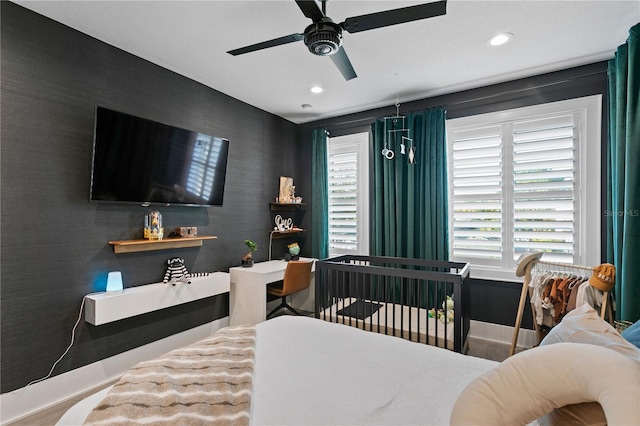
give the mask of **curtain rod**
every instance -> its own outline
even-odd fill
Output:
[[[529,91],[533,91],[561,84],[565,84],[576,80],[590,77],[604,73],[606,74],[606,69],[602,70],[584,70],[584,72],[574,76],[561,78],[550,82],[506,90],[501,91],[497,93],[449,102],[437,102],[430,106],[413,108],[411,104],[433,100],[441,101],[449,97],[456,96],[464,92],[475,91],[483,88],[475,88],[418,99],[407,101],[403,104],[411,108],[410,112],[422,109],[440,106],[449,107],[467,104],[475,102],[497,98],[507,95],[513,95]],[[320,126],[333,127],[347,126],[352,124],[375,121],[386,110],[394,108],[394,105],[388,105],[366,111],[358,112],[344,116],[344,121],[338,121],[331,124],[331,118],[316,121],[316,123],[323,122]],[[319,127],[319,124],[313,125],[312,123],[305,123],[312,128]],[[365,114],[370,113],[364,116],[353,118],[348,117],[360,114]],[[523,77],[521,80],[531,79],[539,76]],[[496,83],[494,86],[510,83],[507,82],[503,83]]]

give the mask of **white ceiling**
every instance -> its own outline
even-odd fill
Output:
[[[263,1],[219,1],[34,1],[16,0],[18,4],[126,51],[295,123],[302,123],[394,104],[398,98],[401,103],[608,59],[627,38],[629,28],[640,21],[640,1],[591,1],[587,0],[523,1],[448,0],[447,15],[353,34],[344,33],[344,46],[358,77],[346,82],[328,57],[312,56],[302,41],[234,57],[226,51],[293,33],[301,33],[311,21],[303,15],[293,0]],[[348,17],[423,3],[428,1],[332,0],[327,3],[327,15],[338,23]],[[484,42],[492,35],[504,31],[514,33],[512,42],[501,47],[490,47]],[[315,96],[307,89],[320,84],[326,91]],[[311,104],[312,108],[303,110],[302,104]]]

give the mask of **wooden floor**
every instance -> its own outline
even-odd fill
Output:
[[[15,422],[9,424],[12,426],[53,426],[69,408],[82,399],[100,389],[97,389],[89,393],[84,394],[32,415]],[[468,355],[498,361],[502,361],[508,357],[510,348],[510,344],[506,344],[480,339],[469,338],[469,350]],[[67,426],[77,426],[75,425],[64,425]]]
[[[57,421],[61,418],[66,411],[78,402],[92,394],[114,383],[109,383],[101,387],[77,396],[66,401],[22,419],[8,424],[12,426],[51,426],[56,425]],[[67,426],[79,426],[77,425],[64,425]]]

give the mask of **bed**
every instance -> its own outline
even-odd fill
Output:
[[[284,316],[255,325],[255,355],[252,374],[251,399],[246,418],[228,424],[282,425],[409,424],[435,425],[454,424],[525,424],[544,420],[558,407],[589,405],[589,401],[600,401],[605,412],[620,424],[638,424],[640,417],[640,350],[617,340],[611,347],[572,342],[568,333],[555,332],[552,343],[516,355],[501,363],[469,356],[443,349],[313,318]],[[57,425],[81,425],[90,412],[101,405],[110,390],[106,389],[78,403],[61,418]],[[557,388],[564,393],[561,399],[549,383],[550,377],[570,381]],[[213,424],[207,421],[187,423],[187,419],[174,419],[169,424]],[[562,376],[552,376],[556,368],[566,368],[567,364],[573,366]],[[600,404],[590,404],[591,417],[594,409],[602,415]],[[616,387],[612,393],[607,377],[611,377]],[[596,375],[590,368],[591,364],[601,369]]]
[[[281,316],[256,325],[256,347],[250,424],[269,425],[342,424],[447,424],[455,398],[469,382],[498,364],[493,361],[471,357],[429,346],[306,317]],[[105,396],[108,388],[71,408],[59,421],[58,425],[75,425],[82,424],[90,410]]]

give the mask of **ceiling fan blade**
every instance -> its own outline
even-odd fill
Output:
[[[329,56],[343,76],[347,81],[357,77],[357,76],[349,59],[344,48],[345,47],[340,47],[338,51],[334,54]]]
[[[267,41],[236,49],[226,52],[235,56],[268,48],[299,41],[305,39],[303,34],[296,33]]]
[[[322,20],[325,16],[314,0],[295,0],[298,6],[306,17],[312,19],[314,23]]]
[[[446,0],[442,0],[435,2],[401,8],[348,18],[343,23],[339,24],[342,28],[350,33],[354,33],[383,27],[393,25],[419,20],[446,14]]]

